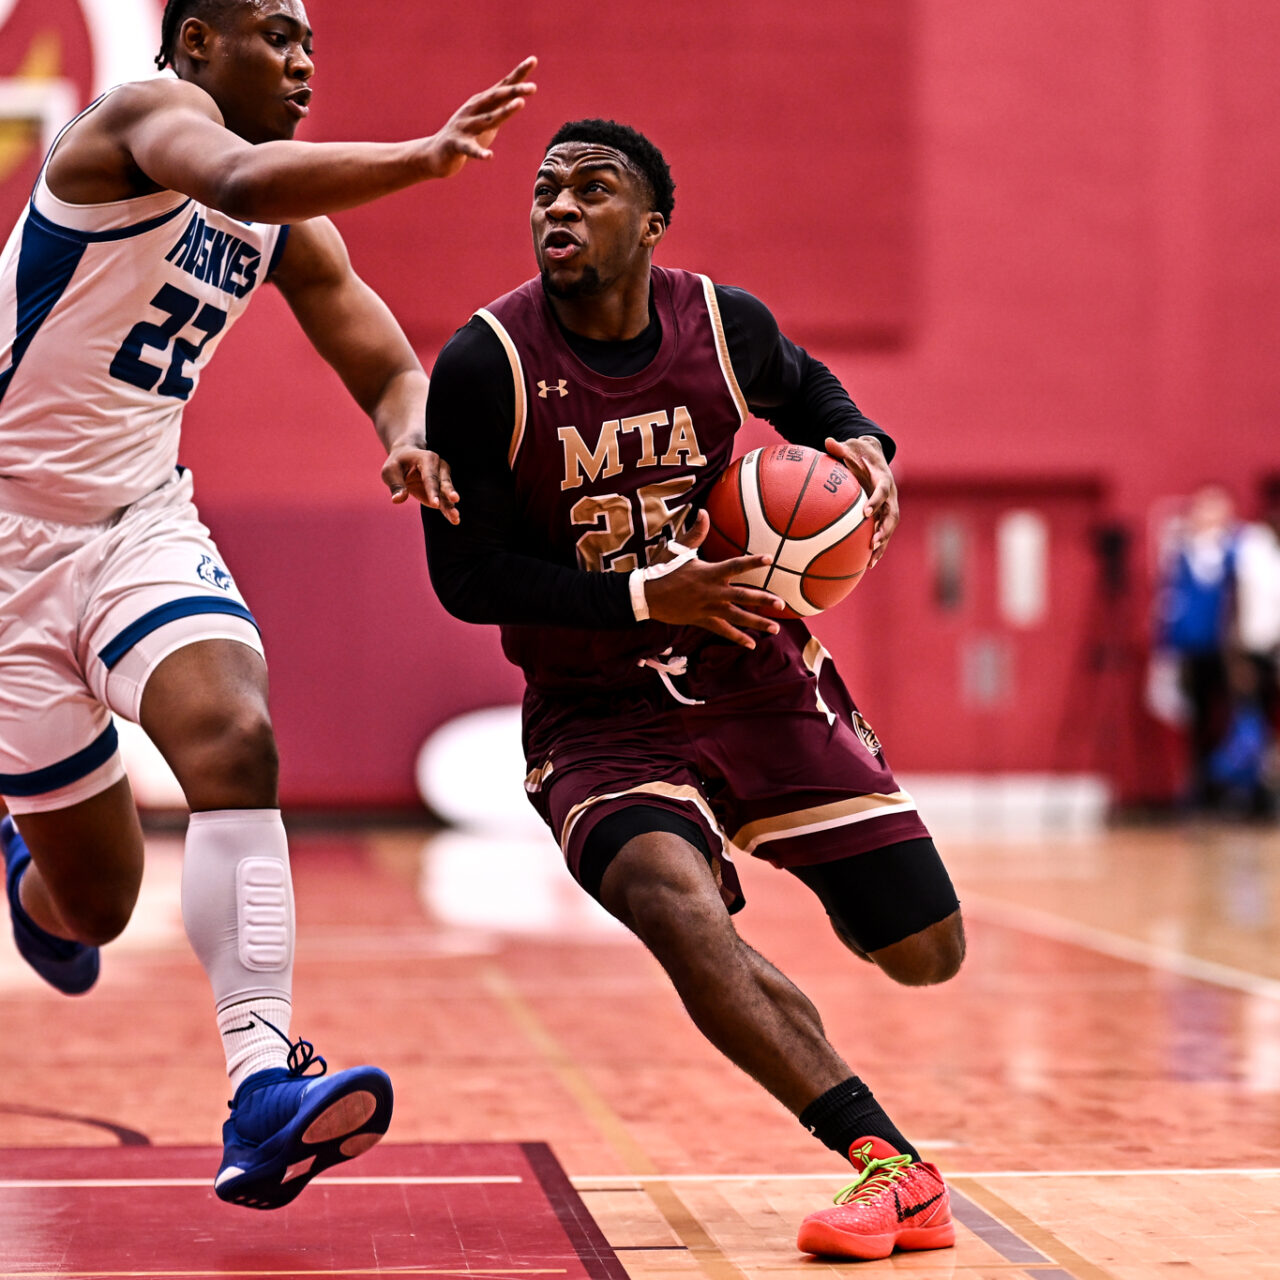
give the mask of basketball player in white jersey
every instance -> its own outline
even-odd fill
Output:
[[[10,814],[0,827],[10,911],[20,952],[47,981],[66,993],[85,992],[98,976],[98,948],[122,932],[136,903],[144,838],[117,750],[111,712],[140,723],[174,770],[191,809],[181,895],[186,932],[209,977],[234,1094],[216,1190],[224,1200],[266,1209],[288,1203],[316,1172],[369,1148],[388,1127],[393,1093],[385,1073],[367,1066],[329,1075],[306,1041],[290,1041],[293,900],[262,649],[253,618],[192,505],[192,478],[176,465],[181,411],[224,332],[268,280],[281,290],[308,336],[370,417],[389,454],[382,473],[394,496],[439,505],[436,460],[424,452],[425,373],[385,304],[354,274],[339,234],[325,216],[483,159],[497,130],[530,95],[533,58],[462,106],[438,133],[398,144],[308,144],[291,141],[312,97],[311,33],[301,0],[168,0],[158,61],[177,75],[118,87],[86,109],[59,136],[0,261],[0,793]]]

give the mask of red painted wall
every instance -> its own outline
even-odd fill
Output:
[[[757,289],[793,335],[834,367],[869,413],[898,435],[905,520],[924,520],[947,493],[1028,492],[1053,482],[1094,495],[1095,516],[1125,523],[1136,537],[1136,604],[1117,615],[1131,659],[1124,685],[1106,694],[1149,742],[1136,697],[1146,602],[1146,520],[1155,501],[1222,478],[1247,508],[1262,473],[1280,470],[1280,363],[1269,350],[1280,324],[1280,8],[1271,0],[1086,0],[1038,5],[1016,0],[810,0],[797,4],[562,4],[551,10],[479,0],[462,10],[393,0],[358,6],[311,0],[319,74],[308,138],[397,137],[436,126],[456,102],[531,51],[543,58],[538,99],[500,137],[494,163],[338,218],[359,269],[397,308],[426,360],[468,312],[531,273],[526,217],[530,179],[546,138],[565,117],[611,113],[649,130],[666,151],[678,184],[676,217],[659,259]],[[373,435],[273,296],[261,299],[226,341],[189,412],[185,452],[205,511],[267,631],[290,803],[396,803],[412,800],[412,750],[443,716],[510,697],[518,686],[489,634],[448,621],[427,594],[416,514],[384,508]],[[932,711],[902,672],[890,698],[878,694],[876,649],[930,624],[926,613],[884,609],[869,585],[819,626],[902,771],[931,766],[917,726]],[[1167,758],[1121,746],[1102,761],[1132,796],[1167,794],[1175,780]],[[1029,679],[1009,714],[1034,727],[1097,692],[1066,679],[1050,698]],[[876,574],[908,577],[928,572],[906,536]],[[1075,547],[1062,600],[1087,601],[1092,561]],[[1053,764],[1049,732],[1026,768]],[[975,741],[974,768],[1002,763]]]

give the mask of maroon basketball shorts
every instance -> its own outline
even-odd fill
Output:
[[[662,809],[693,823],[703,832],[721,894],[731,911],[743,904],[733,857],[751,855],[788,869],[810,867],[929,836],[910,795],[898,788],[871,727],[858,711],[825,650],[800,623],[785,623],[778,636],[762,639],[754,652],[727,644],[708,644],[687,661],[675,654],[651,661],[651,682],[606,696],[562,695],[530,690],[525,699],[526,789],[535,808],[557,837],[572,873],[582,883],[583,848],[597,823],[633,805]]]

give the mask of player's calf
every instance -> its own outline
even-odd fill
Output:
[[[31,867],[30,854],[11,817],[6,815],[0,822],[0,843],[5,865],[6,889],[15,942],[20,953],[30,966],[48,983],[65,994],[74,995],[83,994],[96,982],[100,967],[99,948],[50,934],[31,919],[21,902],[21,881]]]

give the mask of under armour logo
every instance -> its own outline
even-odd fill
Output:
[[[559,379],[556,385],[550,387],[545,380],[539,380],[538,385],[539,390],[538,392],[539,398],[547,398],[549,391],[556,391],[562,398],[568,396],[567,387],[567,383],[565,379]]]

